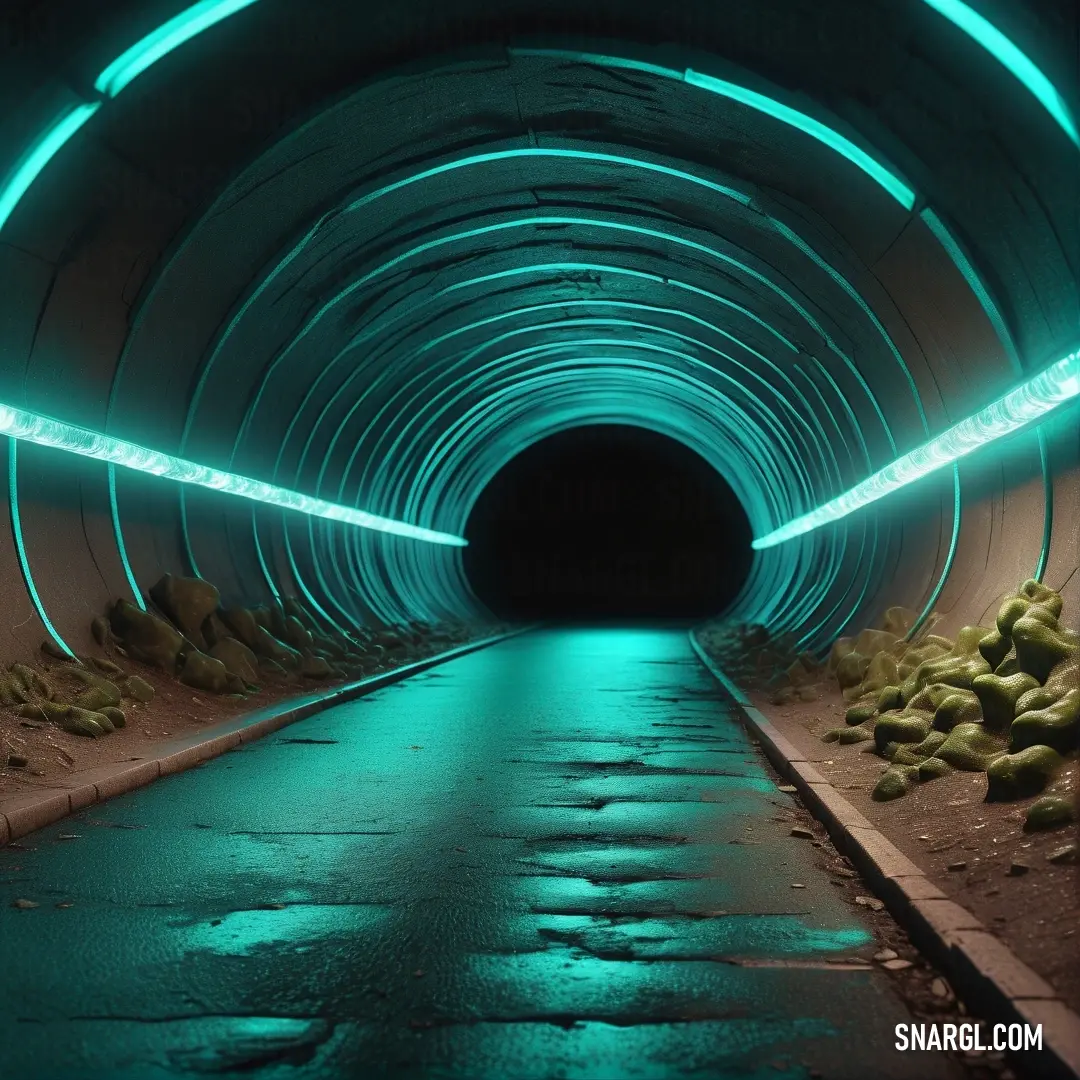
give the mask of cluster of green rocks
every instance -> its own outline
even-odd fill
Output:
[[[153,686],[143,678],[125,673],[120,666],[107,659],[87,657],[72,661],[63,653],[64,663],[51,665],[43,670],[16,663],[0,676],[0,704],[15,708],[17,715],[26,721],[53,724],[73,734],[90,737],[98,737],[126,726],[130,705],[152,701],[155,692]]]
[[[1028,810],[1026,826],[1030,829],[1053,827],[1075,819],[1075,802],[1065,791],[1054,791],[1054,780],[1066,758],[1080,747],[1080,634],[1061,626],[1061,595],[1031,579],[1002,603],[993,627],[966,626],[952,639],[928,632],[909,640],[890,631],[867,630],[855,638],[841,638],[834,644],[826,666],[849,702],[845,726],[825,733],[823,739],[843,744],[872,743],[874,751],[890,763],[872,793],[877,801],[901,797],[915,786],[957,770],[987,773],[987,800],[1011,800],[1043,794]]]
[[[201,691],[240,698],[259,691],[263,683],[358,679],[466,640],[470,635],[463,623],[435,627],[416,622],[378,629],[356,628],[351,636],[323,629],[295,597],[253,607],[221,607],[219,590],[207,580],[166,575],[149,592],[147,610],[121,598],[91,624],[92,635],[107,655],[72,658],[47,642],[42,649],[56,661],[42,670],[17,663],[0,676],[0,704],[15,706],[21,718],[52,723],[77,736],[100,737],[126,725],[125,702],[146,703],[154,698],[154,688],[145,678],[126,672],[116,659],[138,661]]]

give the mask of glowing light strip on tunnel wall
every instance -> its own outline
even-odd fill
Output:
[[[468,543],[462,538],[379,516],[168,455],[86,429],[0,403],[0,432],[15,439],[60,449],[83,456],[105,461],[151,475],[195,485],[315,516],[381,532],[443,545],[464,546]]]
[[[253,4],[258,0],[201,0],[154,30],[128,49],[104,70],[95,83],[95,90],[107,97],[115,97],[142,73],[163,57],[192,38],[239,11]]]
[[[898,459],[840,496],[754,541],[752,546],[758,550],[769,548],[839,519],[949,464],[987,444],[1017,431],[1042,417],[1060,405],[1080,396],[1080,354],[1078,350],[1054,364],[990,405],[948,429],[931,441]]]
[[[45,167],[74,134],[97,112],[102,103],[98,102],[70,107],[39,137],[13,169],[0,191],[0,230],[2,228],[25,193]]]
[[[916,200],[915,193],[899,176],[839,132],[811,116],[756,91],[688,68],[679,70],[601,54],[546,48],[514,48],[509,51],[515,55],[559,57],[599,66],[637,70],[679,81],[740,103],[799,130],[834,150],[868,175],[907,210],[913,210]]]
[[[1080,148],[1080,131],[1067,103],[1049,79],[1034,62],[994,25],[960,0],[924,0],[927,4],[953,23],[1002,64],[1030,91],[1074,144]]]

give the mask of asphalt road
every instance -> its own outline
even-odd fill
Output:
[[[679,630],[539,631],[478,652],[298,724],[198,768],[79,814],[0,852],[0,1075],[21,1080],[214,1076],[299,1080],[317,1077],[621,1078],[712,1077],[936,1078],[954,1075],[940,1056],[894,1051],[894,1025],[910,1019],[886,973],[828,961],[870,955],[877,949],[859,910],[844,902],[777,808],[787,801]],[[11,907],[16,897],[40,904],[29,911]]]

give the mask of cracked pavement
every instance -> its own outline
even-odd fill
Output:
[[[23,1078],[289,1077],[711,1077],[946,1078],[956,1074],[943,1056],[894,1052],[893,1028],[912,1019],[886,973],[870,962],[877,948],[866,913],[839,897],[811,842],[792,837],[784,808],[792,806],[678,629],[538,631],[458,659],[132,794],[95,806],[0,852],[0,1060],[5,1075]],[[19,897],[40,905],[27,911],[10,906]]]

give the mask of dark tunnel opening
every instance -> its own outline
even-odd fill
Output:
[[[635,427],[606,425],[572,429],[542,440],[515,457],[483,491],[469,517],[464,555],[466,574],[479,599],[500,617],[511,619],[593,620],[614,619],[695,619],[728,608],[742,588],[752,563],[751,526],[739,501],[726,480],[695,452],[668,437]]]

